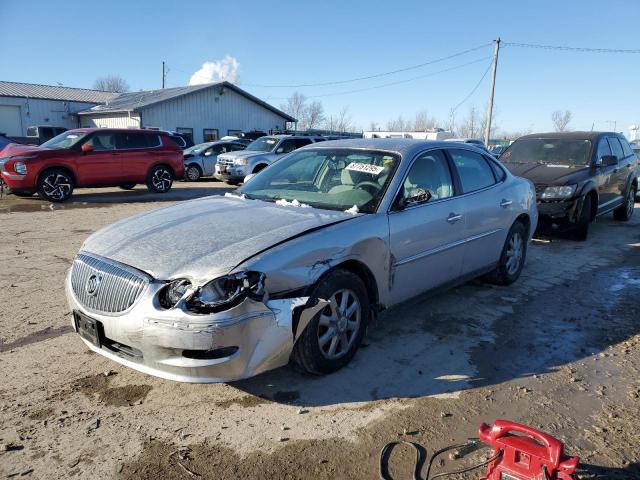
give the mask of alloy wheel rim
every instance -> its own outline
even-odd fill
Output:
[[[627,216],[630,217],[632,216],[634,210],[635,202],[636,191],[637,190],[632,187],[631,187],[628,195],[627,204]]]
[[[516,232],[511,237],[509,240],[508,247],[506,253],[507,258],[506,265],[507,273],[511,275],[515,274],[519,268],[522,260],[523,254],[523,243],[522,236]]]
[[[71,190],[71,182],[69,178],[62,174],[58,173],[53,173],[46,176],[43,182],[42,189],[46,196],[55,200],[61,200],[67,197]]]
[[[166,191],[170,187],[171,183],[171,174],[165,169],[159,169],[154,172],[152,179],[152,183],[155,188],[159,191]]]
[[[353,344],[360,328],[361,318],[361,306],[358,298],[352,290],[342,289],[335,292],[329,299],[329,304],[321,311],[318,326],[318,345],[323,356],[330,360],[337,359],[345,355]]]
[[[189,179],[193,181],[197,180],[199,175],[197,169],[194,167],[189,167],[189,168],[187,171],[187,176]]]

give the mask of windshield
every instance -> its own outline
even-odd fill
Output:
[[[40,147],[59,149],[66,149],[70,148],[88,135],[84,132],[65,132],[43,143]]]
[[[500,160],[507,163],[535,163],[552,165],[573,166],[585,166],[589,164],[591,148],[591,141],[587,139],[558,139],[530,138],[517,140],[500,156]]]
[[[266,152],[270,152],[274,148],[278,141],[278,138],[272,137],[262,137],[252,142],[247,146],[246,150],[255,151]]]
[[[400,161],[397,155],[377,151],[346,149],[319,149],[295,152],[274,163],[238,190],[249,198],[270,201],[285,200],[290,202],[295,201],[317,208],[343,211],[349,209],[369,213],[375,212]]]
[[[184,150],[184,154],[187,155],[187,154],[198,155],[204,150],[214,144],[210,142],[211,143],[206,143],[195,145]]]

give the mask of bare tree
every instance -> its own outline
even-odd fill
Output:
[[[415,114],[416,115],[414,123],[412,130],[418,132],[418,131],[423,132],[433,128],[437,126],[437,121],[434,117],[430,116],[426,110],[423,110]]]
[[[371,121],[369,127],[369,131],[377,131],[378,129],[378,125],[375,121]]]
[[[305,95],[298,92],[294,92],[287,100],[286,104],[282,104],[280,108],[286,113],[297,119],[298,122],[304,123],[304,115],[306,108],[306,104],[307,98]],[[301,126],[298,127],[302,130]]]
[[[457,127],[457,131],[460,136],[464,138],[478,138],[481,133],[481,124],[482,122],[479,116],[479,114],[475,106],[471,106],[467,115]]]
[[[108,76],[98,77],[94,83],[94,89],[103,91],[119,93],[129,92],[129,86],[127,82],[121,77],[117,75],[106,75]]]
[[[572,118],[572,113],[568,109],[563,112],[560,110],[558,110],[553,112],[551,116],[554,127],[556,131],[560,132],[565,131]]]
[[[337,116],[336,125],[336,129],[340,132],[346,132],[350,131],[353,127],[351,115],[350,115],[348,106],[344,106],[340,111]]]
[[[395,119],[387,121],[387,131],[394,131],[398,132],[403,131],[409,131],[413,128],[410,121],[405,121],[404,117],[401,115]]]
[[[322,104],[318,101],[314,101],[304,108],[302,115],[304,130],[318,128],[324,121],[324,109]]]
[[[447,130],[453,134],[454,136],[456,131],[456,126],[455,109],[451,107],[449,114],[449,116],[447,124]]]

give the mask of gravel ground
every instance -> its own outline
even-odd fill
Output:
[[[287,366],[245,381],[228,384],[192,385],[175,383],[137,373],[90,352],[72,331],[63,288],[64,275],[84,239],[94,231],[121,218],[178,201],[228,191],[227,186],[216,181],[193,184],[177,183],[166,197],[150,194],[140,187],[130,193],[114,189],[81,189],[71,203],[58,207],[33,199],[0,198],[0,473],[0,477],[156,479],[311,478],[377,478],[378,452],[387,441],[403,439],[421,443],[429,452],[476,435],[479,422],[505,418],[539,427],[566,442],[568,453],[582,456],[581,478],[640,478],[640,241],[640,215],[624,225],[608,217],[599,219],[586,243],[560,239],[536,239],[531,245],[523,277],[511,287],[492,287],[477,281],[437,295],[421,297],[384,313],[370,331],[360,352],[349,366],[336,374],[320,378],[303,376]],[[390,461],[395,478],[410,478],[412,452],[401,450]],[[468,458],[438,466],[451,469],[479,457],[480,451]]]

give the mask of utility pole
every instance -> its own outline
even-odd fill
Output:
[[[162,61],[162,89],[166,88],[165,87],[165,80],[166,76],[165,71],[165,61]]]
[[[486,118],[486,122],[484,136],[484,142],[487,147],[489,143],[492,119],[492,115],[494,99],[494,94],[496,75],[499,52],[500,44],[500,36],[495,41],[495,46],[493,63],[492,76],[490,88],[490,95],[487,109]]]

